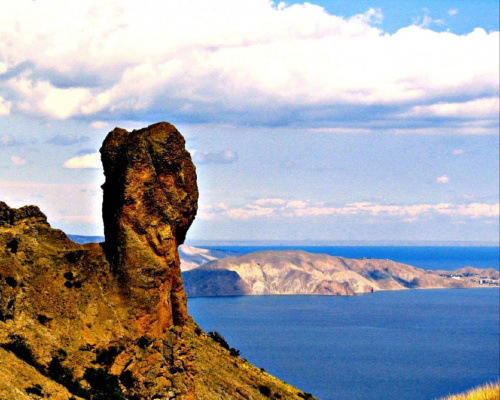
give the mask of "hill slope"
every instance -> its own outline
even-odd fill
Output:
[[[457,288],[498,286],[499,273],[495,270],[480,270],[469,268],[456,271],[428,271],[388,260],[364,259],[350,259],[320,254],[309,253],[302,251],[289,250],[285,251],[261,251],[237,257],[229,257],[210,262],[190,271],[183,272],[183,278],[187,295],[191,297],[202,296],[291,294],[348,295],[385,290],[420,289],[431,288]]]
[[[196,173],[180,133],[170,124],[160,123],[131,133],[117,127],[108,135],[101,150],[105,174],[103,214],[106,242],[80,245],[70,240],[62,231],[51,228],[45,215],[35,205],[15,209],[0,201],[0,399],[52,398],[56,399],[131,400],[173,399],[181,400],[250,399],[302,399],[307,397],[297,389],[263,372],[236,356],[206,335],[187,314],[186,298],[181,279],[178,249],[196,213],[197,201]]]

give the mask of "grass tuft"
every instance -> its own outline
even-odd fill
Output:
[[[493,384],[487,384],[483,386],[473,389],[465,393],[451,396],[447,397],[441,400],[500,400],[500,382]]]

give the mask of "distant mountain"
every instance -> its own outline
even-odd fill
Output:
[[[178,247],[181,264],[182,276],[188,297],[242,295],[284,294],[351,295],[382,290],[393,290],[435,288],[458,288],[498,286],[499,272],[494,269],[479,269],[467,267],[454,271],[429,271],[388,260],[364,259],[351,259],[295,250],[281,251],[268,250],[242,255],[236,252],[201,248],[185,245]],[[105,237],[97,236],[67,235],[70,239],[77,243],[103,242]]]
[[[104,237],[102,236],[93,236],[75,235],[67,234],[68,238],[72,240],[74,242],[80,244],[93,243],[97,243],[104,242]]]
[[[198,267],[208,262],[232,256],[237,256],[241,254],[239,253],[229,251],[206,249],[199,248],[185,245],[181,245],[178,249],[181,262],[181,271],[188,271]]]
[[[353,295],[359,293],[367,293],[382,290],[393,290],[439,288],[460,288],[498,286],[499,272],[495,270],[482,270],[467,268],[456,271],[429,271],[388,260],[364,259],[352,259],[293,250],[289,251],[263,251],[211,261],[197,268],[182,273],[186,292],[189,297],[209,296],[293,294],[340,295]]]

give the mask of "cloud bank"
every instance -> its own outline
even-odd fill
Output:
[[[495,133],[498,125],[498,85],[499,33],[477,29],[466,35],[431,31],[423,24],[409,26],[389,35],[376,26],[383,16],[379,10],[370,9],[364,14],[346,18],[328,14],[323,8],[307,3],[287,6],[267,0],[192,0],[184,2],[82,0],[77,3],[64,1],[1,0],[0,31],[0,115],[27,114],[53,119],[83,118],[103,124],[109,119],[155,119],[158,114],[172,120],[187,122],[247,123],[277,126],[289,124],[350,129],[459,133]],[[447,120],[447,131],[435,122]]]
[[[370,202],[359,202],[346,204],[342,206],[328,206],[300,200],[289,200],[273,198],[274,199],[259,199],[243,206],[229,207],[224,204],[201,207],[199,215],[201,219],[209,220],[221,217],[239,220],[247,220],[261,217],[286,218],[302,218],[323,216],[361,216],[397,218],[405,222],[413,222],[423,218],[442,215],[455,218],[492,219],[498,219],[500,212],[500,204],[473,203],[467,204],[455,204],[449,203],[404,205],[388,204],[374,204]]]

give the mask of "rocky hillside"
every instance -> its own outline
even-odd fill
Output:
[[[31,399],[36,398],[112,400],[131,399],[304,399],[307,395],[252,366],[207,336],[188,315],[177,250],[196,214],[198,192],[194,165],[184,147],[184,140],[172,124],[160,123],[131,133],[117,127],[108,135],[101,149],[105,175],[103,214],[106,243],[76,244],[61,231],[51,228],[44,214],[35,205],[15,209],[0,201],[0,399]]]
[[[198,267],[208,262],[232,256],[236,256],[239,254],[234,252],[228,251],[208,249],[199,248],[185,245],[183,245],[178,247],[181,264],[181,271],[187,271]]]
[[[264,251],[252,253],[237,257],[230,257],[210,262],[190,271],[183,272],[183,278],[187,295],[191,297],[208,296],[291,294],[350,295],[383,290],[392,290],[438,288],[460,288],[498,286],[499,272],[495,270],[480,270],[469,268],[453,271],[428,271],[388,260],[364,259],[352,259],[290,250],[288,251]]]

